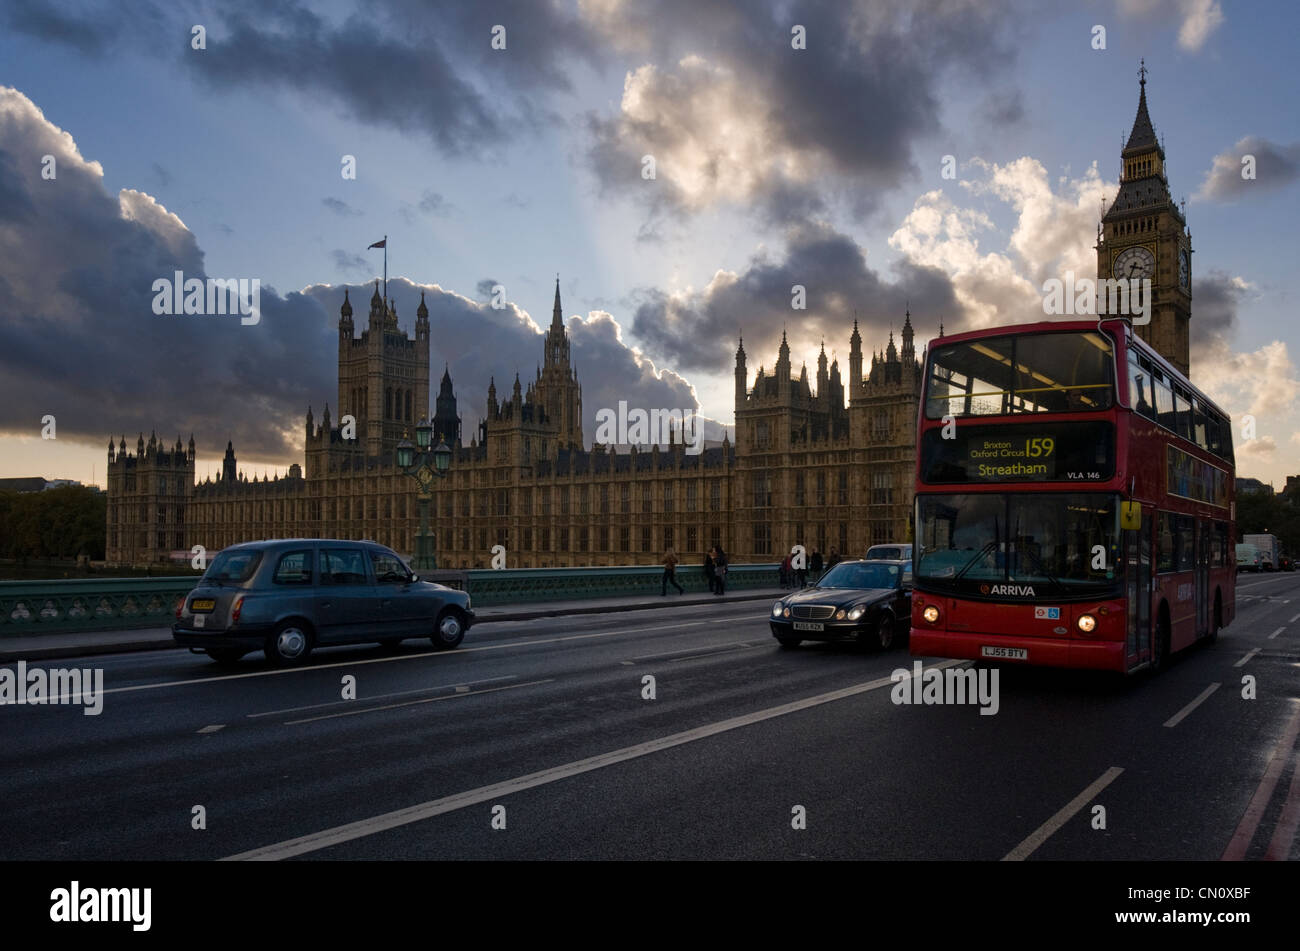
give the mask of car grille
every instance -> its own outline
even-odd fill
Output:
[[[792,609],[792,616],[796,618],[815,620],[825,620],[831,618],[836,610],[834,606],[820,605],[794,605]]]

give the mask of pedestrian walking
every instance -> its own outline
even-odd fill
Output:
[[[715,592],[716,586],[716,567],[713,557],[715,550],[711,549],[704,554],[703,571],[708,588],[711,594]]]
[[[715,565],[715,572],[717,580],[717,587],[716,594],[720,596],[725,594],[725,590],[726,576],[728,568],[728,561],[725,552],[720,546],[716,546]]]
[[[783,589],[793,586],[792,576],[791,557],[788,553],[781,563],[779,569],[779,585]]]
[[[684,594],[684,589],[675,579],[675,569],[678,561],[673,548],[669,546],[665,551],[662,562],[664,569],[661,587],[661,596],[666,596],[667,585],[671,582],[680,594]]]

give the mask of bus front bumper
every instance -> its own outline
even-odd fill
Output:
[[[1119,671],[1126,671],[1125,642],[1076,638],[994,635],[968,631],[956,632],[913,627],[910,633],[910,652],[914,656],[966,659],[975,661]],[[1025,651],[1025,655],[1015,656],[1009,652]]]

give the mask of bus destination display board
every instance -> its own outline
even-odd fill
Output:
[[[1114,428],[1108,421],[1089,421],[957,427],[951,439],[943,439],[943,429],[931,429],[924,434],[921,456],[921,480],[929,484],[1028,482],[1077,482],[1104,481],[1114,476]]]

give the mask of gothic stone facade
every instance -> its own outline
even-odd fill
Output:
[[[489,385],[485,420],[466,446],[449,371],[443,373],[433,418],[436,438],[454,448],[448,477],[434,483],[431,510],[440,568],[487,567],[494,544],[506,547],[509,568],[655,564],[671,544],[688,563],[712,545],[722,545],[734,561],[775,561],[796,542],[860,556],[871,543],[908,538],[916,416],[921,374],[908,313],[900,352],[891,339],[864,374],[860,334],[853,327],[848,385],[822,352],[814,391],[805,371],[793,380],[785,339],[772,375],[760,370],[749,389],[743,343],[736,355],[736,438],[691,455],[675,437],[667,447],[583,447],[581,387],[571,361],[557,283],[552,321],[543,341],[544,364],[526,388],[516,376],[510,397],[499,401],[494,380]],[[410,434],[429,402],[429,315],[422,299],[412,338],[399,327],[394,307],[375,289],[368,327],[357,337],[347,293],[340,311],[338,410],[352,420],[333,422],[328,404],[318,424],[309,408],[305,428],[305,465],[278,479],[249,479],[239,471],[233,445],[228,444],[220,476],[194,484],[194,443],[164,451],[153,438],[128,455],[124,441],[109,450],[108,561],[115,564],[146,564],[201,544],[210,554],[242,540],[283,537],[370,538],[407,554],[414,550],[419,521],[416,483],[394,466],[395,444]]]

